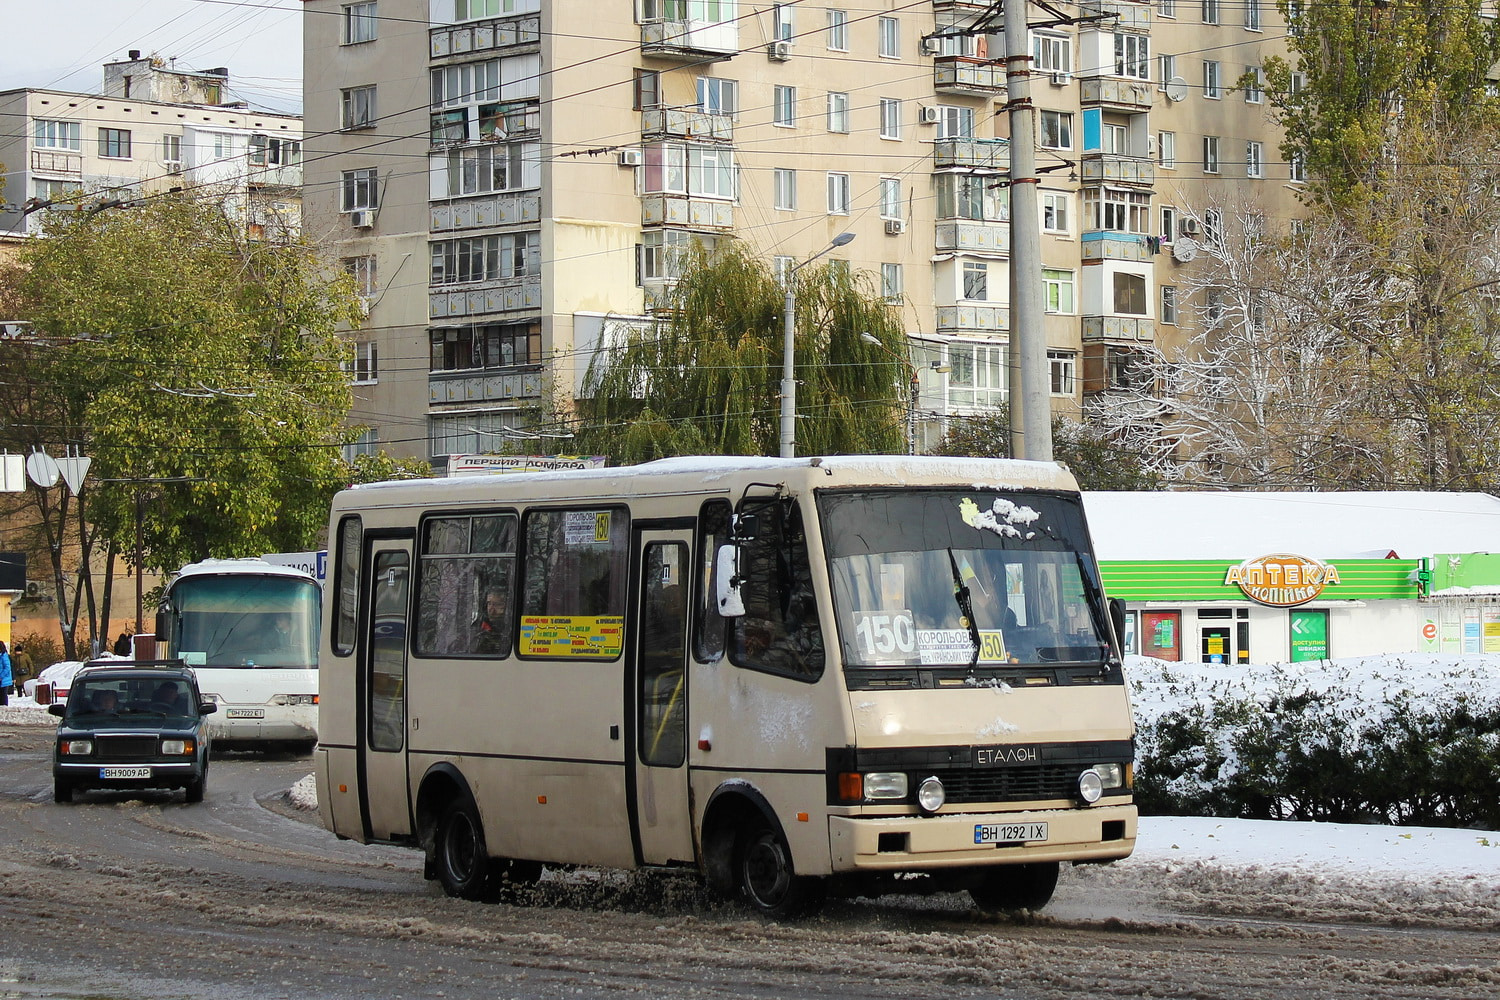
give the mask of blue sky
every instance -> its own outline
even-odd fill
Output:
[[[67,5],[7,3],[5,19],[11,44],[0,67],[0,90],[28,87],[92,93],[101,87],[103,63],[123,59],[132,48],[161,56],[183,69],[230,68],[231,97],[270,110],[301,112],[302,0],[71,0]]]

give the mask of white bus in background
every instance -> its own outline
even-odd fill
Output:
[[[157,658],[179,658],[195,670],[202,695],[219,706],[208,727],[219,747],[262,748],[295,747],[309,751],[317,740],[318,665],[317,658],[321,596],[318,581],[300,569],[251,558],[203,561],[185,566],[169,582],[157,618]]]
[[[880,456],[800,459],[677,458],[626,468],[368,484],[338,493],[333,503],[316,779],[321,820],[341,838],[418,846],[449,895],[485,900],[553,865],[686,868],[771,917],[813,909],[826,892],[853,895],[967,890],[983,909],[1039,908],[1051,897],[1061,863],[1103,862],[1128,856],[1137,835],[1132,779],[1134,729],[1119,655],[1074,477],[1054,464]]]

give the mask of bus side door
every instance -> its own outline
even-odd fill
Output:
[[[635,620],[626,695],[633,749],[629,754],[627,797],[637,864],[654,865],[694,861],[686,759],[688,687],[688,649],[689,569],[693,530],[656,530],[639,524],[635,533],[634,562],[639,587],[634,605]]]
[[[367,839],[388,840],[410,836],[412,829],[407,762],[407,653],[411,582],[412,542],[408,539],[373,538],[368,541],[364,579],[368,580],[366,628],[359,654],[359,761],[361,806]]]

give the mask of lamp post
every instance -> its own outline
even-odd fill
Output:
[[[783,318],[783,376],[781,384],[780,443],[780,458],[795,458],[795,389],[794,352],[795,318],[795,279],[798,271],[836,248],[852,242],[855,237],[854,233],[844,232],[835,237],[827,247],[805,260],[788,268],[784,277],[785,287]]]
[[[920,386],[919,372],[926,368],[938,373],[945,373],[951,370],[950,366],[933,363],[924,366],[920,369],[909,360],[897,354],[871,333],[862,331],[859,338],[865,342],[876,346],[904,363],[910,371],[909,396],[906,426],[907,455],[916,455],[917,423]]]

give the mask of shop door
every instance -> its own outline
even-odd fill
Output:
[[[1227,663],[1232,662],[1231,626],[1227,625],[1206,627],[1201,628],[1201,663]]]

